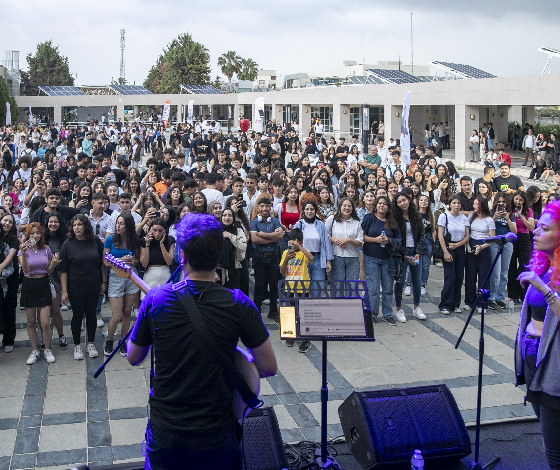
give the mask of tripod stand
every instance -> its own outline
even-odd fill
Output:
[[[493,261],[493,263],[485,279],[481,289],[479,289],[477,298],[466,321],[463,329],[455,345],[455,349],[458,348],[475,311],[479,305],[481,306],[479,346],[478,369],[477,396],[476,428],[475,447],[475,456],[471,466],[471,470],[482,470],[486,469],[500,461],[500,457],[497,456],[485,465],[483,466],[479,463],[480,440],[481,407],[482,395],[482,381],[484,353],[484,319],[486,302],[489,297],[490,293],[486,288],[496,265],[503,251],[506,240],[497,241],[499,245],[498,251]]]

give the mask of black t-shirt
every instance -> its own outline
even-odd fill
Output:
[[[60,251],[60,258],[61,262],[58,266],[59,273],[67,273],[68,292],[71,293],[81,294],[99,291],[101,286],[102,278],[101,271],[103,267],[103,244],[98,237],[94,237],[94,240],[85,240],[71,239],[64,242]]]
[[[31,216],[30,221],[40,223],[42,227],[46,225],[46,222],[51,213],[45,211],[46,204],[35,211]],[[56,209],[62,216],[66,224],[77,214],[80,213],[78,209],[62,205],[59,205]]]
[[[338,146],[336,149],[335,154],[344,153],[345,151],[348,155],[349,152],[349,150],[348,146],[344,145],[346,146]]]
[[[470,212],[474,210],[473,206],[475,198],[475,197],[474,193],[472,193],[470,198],[468,198],[462,191],[458,193],[458,195],[461,201],[461,211]]]
[[[385,227],[385,223],[372,214],[366,214],[362,223],[362,227],[364,234],[370,237],[380,237],[382,230],[388,238],[401,238],[401,234],[400,230],[397,226],[395,231]],[[364,243],[363,250],[364,255],[370,256],[379,259],[389,259],[389,246],[382,247],[380,243]]]
[[[156,360],[155,375],[149,401],[151,410],[151,419],[157,426],[170,431],[190,431],[227,426],[233,420],[232,409],[233,387],[226,381],[212,357],[213,353],[199,336],[189,317],[192,313],[186,313],[170,283],[151,290],[142,301],[130,340],[141,347],[153,346]],[[188,289],[199,309],[201,317],[225,353],[233,357],[239,338],[250,350],[259,347],[267,340],[268,334],[258,310],[252,301],[239,290],[229,290],[217,283],[201,281],[188,281]]]
[[[498,191],[504,191],[510,189],[517,190],[524,185],[523,184],[520,178],[511,174],[509,177],[505,178],[501,176],[493,178]]]
[[[149,246],[149,257],[148,266],[165,266],[168,264],[165,259],[162,252],[161,247],[159,242],[153,239]],[[172,237],[168,237],[168,247],[175,243],[175,239]],[[140,241],[140,245],[142,248],[146,248],[146,241],[144,237]]]

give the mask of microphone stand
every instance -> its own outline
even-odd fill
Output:
[[[483,470],[488,468],[499,461],[501,457],[497,456],[485,465],[483,467],[479,461],[480,439],[481,408],[482,394],[482,381],[484,350],[484,324],[485,302],[489,297],[490,293],[486,288],[499,258],[502,254],[505,243],[508,243],[506,239],[502,239],[496,242],[499,246],[497,254],[482,286],[478,291],[478,295],[476,300],[465,323],[465,325],[455,345],[455,349],[458,348],[475,311],[480,303],[481,307],[479,346],[477,396],[476,428],[475,447],[475,456],[471,466],[471,470]]]

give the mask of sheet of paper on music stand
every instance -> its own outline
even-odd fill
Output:
[[[298,310],[300,323],[300,336],[304,337],[311,336],[316,336],[323,337],[327,336],[342,337],[366,337],[366,331],[364,317],[363,303],[361,298],[332,298],[316,299],[306,298],[299,300]]]
[[[295,307],[285,306],[280,307],[280,324],[281,338],[296,338],[296,328]]]

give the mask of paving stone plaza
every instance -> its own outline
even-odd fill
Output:
[[[95,465],[142,460],[142,444],[146,424],[150,364],[149,357],[141,366],[131,367],[125,358],[117,354],[100,377],[94,380],[93,374],[103,361],[103,357],[74,361],[71,346],[65,351],[60,350],[55,339],[53,348],[57,363],[48,365],[43,357],[31,367],[25,364],[29,351],[24,311],[18,309],[16,347],[10,355],[0,350],[0,366],[6,379],[0,389],[0,470],[38,468],[69,468],[70,464],[87,463]],[[443,269],[432,266],[426,296],[422,298],[421,306],[428,320],[421,322],[412,317],[412,297],[403,297],[408,322],[392,327],[384,321],[375,324],[375,343],[331,342],[328,351],[329,405],[328,410],[328,435],[334,437],[342,434],[337,411],[340,404],[354,390],[369,390],[443,383],[450,388],[467,423],[475,421],[478,346],[480,315],[475,315],[459,349],[453,347],[469,312],[443,316],[437,309],[443,278]],[[261,395],[265,405],[274,406],[284,442],[296,442],[305,439],[320,440],[321,344],[315,342],[307,354],[299,354],[297,347],[289,348],[280,340],[278,326],[267,319],[265,310],[263,316],[268,327],[278,361],[278,375],[261,381]],[[514,387],[513,352],[519,309],[512,317],[505,311],[492,311],[486,315],[486,338],[482,420],[498,420],[533,415],[532,407],[523,405],[524,391]],[[96,347],[102,352],[101,332],[106,330],[107,322],[104,329],[97,328]],[[107,302],[102,311],[105,322],[110,319],[110,308]],[[71,310],[63,313],[68,331],[70,327]]]

